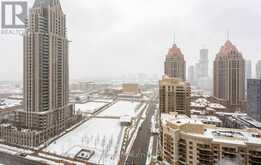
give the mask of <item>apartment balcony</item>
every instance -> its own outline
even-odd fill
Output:
[[[261,158],[261,152],[254,151],[250,151],[249,153],[252,157],[253,156],[257,158]]]
[[[251,163],[252,164],[256,164],[261,165],[261,158],[258,158],[252,156],[252,154],[249,158],[249,160]]]
[[[210,160],[212,161],[202,159],[198,159],[199,162],[198,165],[213,165],[213,162],[215,161]]]
[[[183,165],[187,165],[185,158],[180,158],[178,162],[178,164]]]
[[[210,148],[198,147],[197,150],[202,152],[206,151],[204,152],[212,152],[212,149]]]
[[[231,159],[235,159],[237,157],[236,153],[234,153],[222,152],[223,157]]]

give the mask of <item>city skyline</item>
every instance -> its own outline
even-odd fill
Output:
[[[226,6],[223,5],[226,1],[218,1],[208,2],[203,0],[196,3],[189,3],[173,1],[168,1],[162,4],[159,0],[148,3],[144,1],[135,2],[130,1],[120,2],[116,0],[108,2],[102,0],[96,1],[86,1],[79,3],[74,3],[67,0],[64,0],[63,7],[67,14],[68,24],[68,29],[71,33],[68,37],[72,41],[70,50],[71,68],[71,79],[97,77],[116,76],[117,65],[120,69],[117,75],[121,75],[125,73],[134,73],[161,74],[163,70],[162,65],[164,61],[163,57],[173,42],[174,35],[179,46],[183,51],[188,66],[195,63],[199,57],[198,50],[204,47],[209,49],[210,62],[211,70],[213,60],[219,48],[226,39],[226,31],[230,30],[230,40],[237,45],[244,55],[246,59],[251,59],[254,66],[260,55],[261,51],[258,44],[260,40],[259,24],[255,21],[261,13],[256,7],[261,2],[257,1],[251,4],[244,4],[243,1],[234,1],[226,2]],[[22,80],[22,37],[2,35],[0,42],[1,48],[5,57],[0,63],[1,68],[0,75],[3,80]],[[245,18],[247,24],[256,24],[250,28],[238,26],[241,22],[241,18]],[[82,22],[81,19],[71,19],[76,15],[89,20]],[[213,11],[210,9],[215,7],[220,9]],[[244,10],[244,16],[242,16],[241,10]],[[133,64],[136,68],[130,69]],[[229,10],[233,6],[235,10]],[[186,21],[183,21],[183,17],[186,17]],[[31,0],[28,5],[32,6]],[[129,61],[127,66],[125,61]],[[9,70],[8,74],[4,70]],[[91,72],[95,69],[96,73]],[[155,10],[160,12],[154,13]],[[84,69],[88,65],[88,69]],[[205,12],[208,12],[207,17]]]
[[[99,165],[161,165],[174,164],[191,165],[242,164],[246,165],[261,164],[261,71],[261,61],[255,52],[259,53],[258,30],[255,35],[249,33],[244,37],[247,28],[253,30],[259,26],[251,26],[252,16],[258,17],[261,12],[255,13],[256,7],[240,0],[231,0],[227,3],[223,0],[214,0],[210,3],[206,0],[192,1],[167,0],[163,3],[158,0],[147,1],[143,0],[88,0],[73,4],[67,0],[29,0],[29,12],[27,17],[24,13],[20,21],[25,22],[25,31],[22,37],[22,49],[15,47],[21,43],[16,40],[19,36],[11,36],[17,41],[4,41],[10,48],[2,51],[21,53],[23,58],[13,58],[12,64],[19,64],[15,66],[23,71],[15,77],[21,82],[11,81],[4,81],[5,77],[1,72],[12,77],[12,65],[3,60],[5,64],[0,66],[0,165],[38,165],[42,164]],[[2,2],[2,35],[9,39],[11,32],[18,33],[16,18],[21,17],[17,13],[18,5],[25,11],[28,2],[8,1]],[[226,30],[226,36],[222,38],[221,31],[226,26],[232,27],[235,37],[231,37],[230,30]],[[12,22],[6,23],[7,8],[12,9]],[[201,42],[208,43],[201,46]],[[15,63],[14,59],[20,62]]]

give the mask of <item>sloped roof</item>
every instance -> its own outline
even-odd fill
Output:
[[[231,54],[231,52],[239,52],[235,45],[234,46],[230,40],[227,40],[224,45],[225,46],[222,46],[218,54],[223,55],[223,56]]]
[[[181,48],[178,48],[176,44],[173,44],[172,48],[170,48],[167,56],[178,56],[183,57],[183,55],[180,49]]]

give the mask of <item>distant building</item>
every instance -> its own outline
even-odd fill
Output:
[[[184,57],[184,56],[181,51],[177,46],[176,44],[173,44],[173,47],[169,49],[169,51],[166,57],[165,64],[165,75],[166,75],[173,78],[179,78],[185,81],[186,79],[186,63]]]
[[[257,79],[261,79],[261,60],[259,60],[256,65],[256,77]]]
[[[193,85],[200,89],[205,90],[206,90],[210,91],[212,88],[211,81],[212,81],[210,77],[209,76],[209,64],[208,53],[208,49],[201,49],[200,52],[200,56],[199,61],[195,64],[194,71],[194,80],[192,84]]]
[[[136,94],[140,93],[140,89],[138,84],[126,83],[127,84],[122,84],[122,92],[125,93],[129,93]]]
[[[245,84],[246,88],[247,89],[247,80],[252,78],[252,65],[251,60],[246,60],[245,67]],[[246,90],[246,92],[248,91]]]
[[[246,80],[248,79],[251,79],[252,77],[252,64],[251,60],[246,60],[245,66],[245,70],[246,76],[245,74]]]
[[[260,122],[249,116],[245,113],[231,113],[217,112],[215,115],[220,119],[222,120],[223,124],[223,126],[227,128],[242,129],[255,128],[260,130],[261,128],[261,122]]]
[[[248,79],[247,92],[248,105],[247,114],[258,121],[261,122],[261,79]]]
[[[251,165],[256,164],[259,164],[254,162],[261,162],[261,158],[260,157],[261,153],[260,149],[261,145],[261,132],[257,129],[246,129],[242,130],[217,127],[214,125],[205,124],[201,121],[189,118],[183,115],[163,114],[162,113],[161,118],[162,128],[161,145],[163,160],[169,164],[174,165],[178,164],[187,165],[200,165],[231,164],[231,162],[237,164]]]
[[[195,83],[195,79],[196,79],[195,75],[196,71],[195,73],[195,68],[192,64],[190,67],[189,65],[188,72],[188,80],[193,86]]]
[[[159,94],[160,100],[160,109],[161,113],[178,112],[179,114],[183,114],[190,115],[190,103],[191,89],[190,84],[185,82],[178,78],[172,78],[165,76],[160,82],[160,90]]]
[[[198,66],[199,67],[197,71],[198,71],[198,77],[208,77],[208,73],[209,69],[208,65],[209,65],[208,53],[208,49],[201,49],[200,52],[200,58]]]
[[[232,109],[244,111],[245,109],[243,108],[245,104],[245,61],[242,55],[238,50],[230,41],[226,41],[225,45],[221,47],[221,48],[217,55],[216,56],[214,63],[214,96],[220,99],[227,101],[229,108],[233,108]]]

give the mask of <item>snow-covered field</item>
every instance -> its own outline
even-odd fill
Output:
[[[89,161],[93,163],[111,165],[116,165],[119,159],[119,153],[122,141],[123,128],[120,124],[120,121],[116,119],[109,119],[93,118],[83,124],[71,132],[65,135],[59,139],[48,146],[45,151],[59,155],[74,158],[78,152],[82,149],[94,150],[95,154],[91,157]]]
[[[107,99],[106,98],[102,99],[94,99],[95,102],[100,102],[111,103],[115,100],[111,99]]]
[[[80,104],[75,104],[75,110],[78,111],[82,112],[83,113],[94,113],[101,108],[108,104],[109,103],[101,102],[86,102],[88,103]]]
[[[1,99],[0,102],[0,109],[4,109],[13,107],[21,105],[21,100],[9,99]]]
[[[139,102],[121,101],[120,101],[118,102],[106,110],[102,112],[99,116],[111,116],[115,117],[128,116],[135,117],[141,110],[144,105],[146,105]]]

